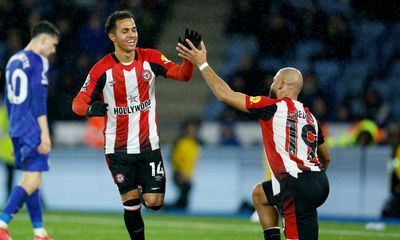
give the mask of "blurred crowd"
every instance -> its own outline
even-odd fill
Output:
[[[251,95],[267,95],[272,79],[277,70],[285,66],[299,67],[304,76],[304,88],[299,100],[313,111],[320,121],[353,122],[363,119],[370,119],[380,127],[384,128],[400,121],[400,96],[397,92],[400,86],[399,78],[400,72],[400,3],[389,0],[380,1],[378,6],[375,1],[345,0],[279,0],[273,1],[251,0],[232,1],[231,11],[226,26],[225,60],[220,72],[234,90]],[[210,118],[226,121],[253,120],[251,116],[228,107],[214,107],[215,111],[209,114]],[[212,109],[215,101],[208,107]]]
[[[400,121],[400,96],[397,92],[400,86],[398,79],[400,75],[400,4],[394,0],[381,0],[378,6],[374,0],[231,0],[229,16],[226,25],[225,57],[223,66],[218,71],[234,90],[251,95],[267,95],[274,75],[279,68],[286,66],[298,67],[304,75],[304,86],[300,100],[313,111],[321,122],[355,122],[364,119],[371,119],[379,128],[388,129]],[[106,18],[111,12],[120,9],[129,9],[134,13],[140,35],[138,44],[142,47],[155,47],[157,39],[171,4],[170,0],[73,0],[69,1],[49,0],[0,0],[0,69],[4,70],[8,58],[17,51],[23,48],[28,41],[31,27],[41,19],[47,19],[55,23],[62,33],[56,56],[51,59],[52,65],[50,69],[51,79],[49,97],[49,115],[50,121],[78,119],[70,109],[70,102],[79,90],[86,75],[94,63],[111,51],[112,47],[105,34],[103,25]],[[253,120],[250,116],[211,100],[205,110],[203,120],[219,120],[229,126],[234,122]],[[0,78],[0,93],[4,87],[4,78]],[[231,127],[225,127],[228,140]]]
[[[10,56],[25,47],[29,40],[31,27],[44,18],[52,22],[60,29],[62,36],[57,48],[57,53],[51,60],[49,94],[49,117],[50,121],[59,120],[69,120],[78,118],[72,112],[70,106],[72,99],[78,92],[92,66],[105,55],[112,51],[112,46],[104,31],[104,23],[107,16],[116,10],[128,9],[133,12],[138,26],[140,47],[154,47],[158,35],[170,2],[166,0],[72,0],[68,1],[52,0],[0,0],[0,69],[4,70]],[[0,92],[3,92],[5,78],[1,78],[0,87]]]

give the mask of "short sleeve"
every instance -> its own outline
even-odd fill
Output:
[[[80,93],[82,93],[88,96],[92,101],[98,97],[98,95],[104,87],[106,79],[106,77],[104,67],[101,62],[99,62],[93,66],[86,78],[80,91]]]
[[[264,120],[269,120],[275,113],[277,109],[277,105],[275,104],[279,102],[279,100],[269,98],[265,96],[246,96],[246,107],[252,115],[254,115]]]
[[[29,75],[32,83],[33,83],[32,88],[32,103],[33,111],[36,117],[47,115],[47,107],[48,85],[48,72],[49,66],[48,61],[45,57],[40,56],[37,61],[38,64],[34,65],[34,66],[31,70]]]
[[[171,61],[164,55],[160,52],[154,49],[144,49],[144,60],[149,62],[155,75],[158,76],[160,75],[166,77],[167,71],[174,66],[177,66],[177,64]]]

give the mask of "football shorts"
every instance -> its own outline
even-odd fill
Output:
[[[37,150],[37,146],[33,147],[25,143],[22,138],[12,138],[12,140],[14,151],[15,159],[14,168],[23,170],[24,171],[30,171],[34,172],[39,171],[39,172],[44,171],[49,171],[49,154],[40,154]]]
[[[166,180],[163,162],[160,149],[136,154],[128,154],[125,152],[118,152],[111,154],[107,154],[106,157],[109,169],[115,183],[118,187],[120,194],[122,194],[141,187],[143,193],[165,193]]]

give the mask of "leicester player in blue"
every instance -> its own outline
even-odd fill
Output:
[[[22,170],[22,178],[18,185],[12,191],[4,208],[0,215],[0,240],[9,240],[11,239],[8,233],[8,225],[14,216],[25,202],[26,203],[34,231],[34,240],[51,240],[51,238],[44,229],[42,217],[43,213],[39,193],[39,189],[42,177],[42,172],[49,170],[48,161],[51,144],[47,119],[48,72],[49,66],[48,57],[56,51],[56,46],[59,40],[60,34],[59,30],[52,24],[46,21],[41,21],[32,28],[31,39],[26,48],[13,55],[8,61],[5,74],[6,79],[5,84],[5,101],[7,109],[9,121],[9,132],[13,144],[15,159],[15,168]]]

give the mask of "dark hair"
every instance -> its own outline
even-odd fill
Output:
[[[128,18],[130,18],[134,19],[134,17],[132,13],[130,11],[126,10],[121,10],[123,11],[116,11],[111,14],[107,19],[105,25],[105,29],[106,33],[109,33],[115,29],[116,25],[116,21]]]
[[[31,31],[31,38],[33,38],[37,36],[42,33],[57,36],[55,37],[60,38],[60,32],[53,24],[48,21],[41,21],[33,27]]]
[[[195,117],[188,117],[190,118],[186,118],[182,123],[183,129],[185,129],[189,126],[195,125],[193,126],[200,127],[201,125],[201,120],[199,118]]]

